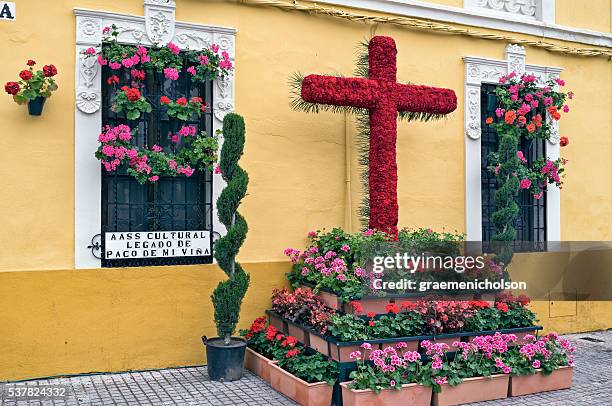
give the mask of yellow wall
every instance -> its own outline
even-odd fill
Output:
[[[606,32],[608,33],[612,32],[612,2],[609,0],[590,0],[586,1],[564,0],[556,0],[556,24],[582,28],[594,31]]]
[[[53,1],[17,0],[17,22],[0,22],[0,81],[14,80],[28,58],[36,59],[40,64],[53,63],[59,68],[59,89],[47,103],[42,117],[30,117],[5,94],[0,105],[1,129],[0,168],[3,196],[0,200],[0,340],[0,380],[64,373],[119,370],[202,363],[201,334],[214,334],[209,296],[222,274],[212,266],[79,270],[73,270],[74,198],[74,6],[142,15],[142,1],[63,0]],[[459,100],[458,110],[442,122],[399,124],[398,144],[400,225],[464,230],[463,56],[470,55],[502,59],[505,43],[412,31],[388,26],[377,27],[260,7],[250,7],[226,1],[177,0],[177,20],[238,28],[236,60],[236,110],[247,119],[247,143],[242,164],[250,176],[249,192],[241,209],[249,223],[250,233],[239,257],[254,274],[242,317],[243,326],[268,307],[271,287],[281,285],[286,265],[282,252],[286,246],[303,247],[308,229],[345,225],[345,117],[328,113],[312,116],[290,110],[287,79],[292,72],[352,72],[355,44],[374,33],[394,36],[398,46],[398,75],[401,80],[456,89]],[[563,77],[577,96],[561,126],[562,135],[570,136],[571,145],[561,152],[570,162],[561,204],[562,239],[612,239],[612,94],[610,62],[603,58],[577,58],[527,48],[527,63],[565,67]],[[575,322],[554,325],[561,331],[606,327],[594,318],[582,318],[591,308],[584,307]],[[353,212],[359,201],[358,175],[353,165]],[[576,24],[589,22],[587,16],[575,15]],[[602,315],[610,308],[598,305]]]

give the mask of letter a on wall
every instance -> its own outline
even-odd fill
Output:
[[[16,7],[15,3],[11,2],[0,2],[0,20],[7,21],[14,21],[16,17]]]

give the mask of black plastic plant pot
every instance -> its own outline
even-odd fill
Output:
[[[28,105],[28,111],[30,115],[35,116],[40,116],[42,113],[44,104],[46,100],[46,98],[40,96],[33,99],[29,100]]]
[[[223,338],[216,337],[208,339],[203,335],[202,340],[206,348],[208,374],[210,379],[214,381],[227,382],[241,379],[243,375],[243,368],[246,348],[247,344],[243,339],[232,337],[229,344],[225,346]]]

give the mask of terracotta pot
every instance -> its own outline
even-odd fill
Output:
[[[274,363],[270,363],[270,383],[273,388],[300,404],[306,406],[329,406],[331,403],[333,387],[324,382],[308,383],[287,372]]]
[[[551,374],[546,376],[539,371],[535,374],[531,375],[511,376],[509,396],[518,396],[553,390],[567,389],[571,387],[573,375],[573,367],[569,367],[565,366],[553,371]]]
[[[531,331],[527,331],[518,333],[514,333],[517,337],[517,343],[523,343],[524,341],[524,337],[527,335],[531,335],[536,336],[537,331],[535,330]]]
[[[245,368],[252,372],[270,384],[270,363],[277,363],[269,359],[247,347],[245,355]]]
[[[450,348],[449,352],[453,350],[452,344],[456,341],[461,341],[461,337],[448,337],[446,338],[434,338],[433,341],[435,343],[443,343],[447,344]]]
[[[292,323],[287,323],[288,327],[288,335],[292,336],[297,339],[301,344],[308,345],[309,343],[309,333],[299,326],[291,324]]]
[[[370,389],[362,390],[355,390],[347,388],[350,382],[345,382],[340,384],[342,391],[342,396],[343,406],[395,406],[393,405],[429,406],[431,401],[432,393],[432,389],[419,384],[407,384],[402,386],[401,390],[391,389],[384,389],[378,394]]]
[[[325,305],[331,308],[339,308],[340,302],[338,296],[328,292],[320,291],[319,290],[318,295],[322,301]]]
[[[352,345],[346,346],[339,346],[332,343],[330,346],[331,348],[329,356],[334,360],[341,362],[353,362],[354,360],[350,358],[350,353],[355,351],[359,351],[363,353],[365,351],[361,348],[361,344]],[[372,350],[379,349],[379,344],[372,344]]]
[[[433,393],[433,406],[439,406],[458,405],[468,403],[507,398],[508,393],[509,375],[493,375],[488,377],[480,377],[468,378],[458,385],[453,387],[448,384],[441,385],[442,389],[440,393]]]
[[[418,351],[419,347],[419,343],[418,339],[413,341],[404,341],[407,345],[407,347],[403,348],[398,348],[394,346],[398,343],[393,344],[393,345],[396,349],[397,353],[399,356],[403,356],[405,352],[411,351]],[[381,344],[381,349],[389,345],[387,344]]]
[[[284,334],[287,333],[287,324],[279,317],[275,315],[271,314],[269,314],[269,324],[275,327],[281,332]]]
[[[326,356],[329,356],[329,349],[328,342],[326,341],[321,337],[317,335],[313,334],[309,334],[309,347],[317,351]]]

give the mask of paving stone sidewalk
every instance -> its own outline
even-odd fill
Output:
[[[70,394],[66,399],[40,400],[28,400],[0,399],[1,406],[31,406],[130,405],[212,405],[216,406],[237,405],[295,405],[295,403],[275,391],[262,380],[248,372],[242,380],[225,384],[208,380],[205,366],[181,368],[152,371],[92,375],[36,380],[18,383],[22,387],[53,385],[68,385]],[[612,387],[609,383],[612,379],[612,331],[567,335],[577,346],[576,369],[573,389],[474,404],[471,406],[517,406],[538,405],[542,406],[601,405],[612,405]],[[0,383],[0,387],[5,395],[7,386]]]

